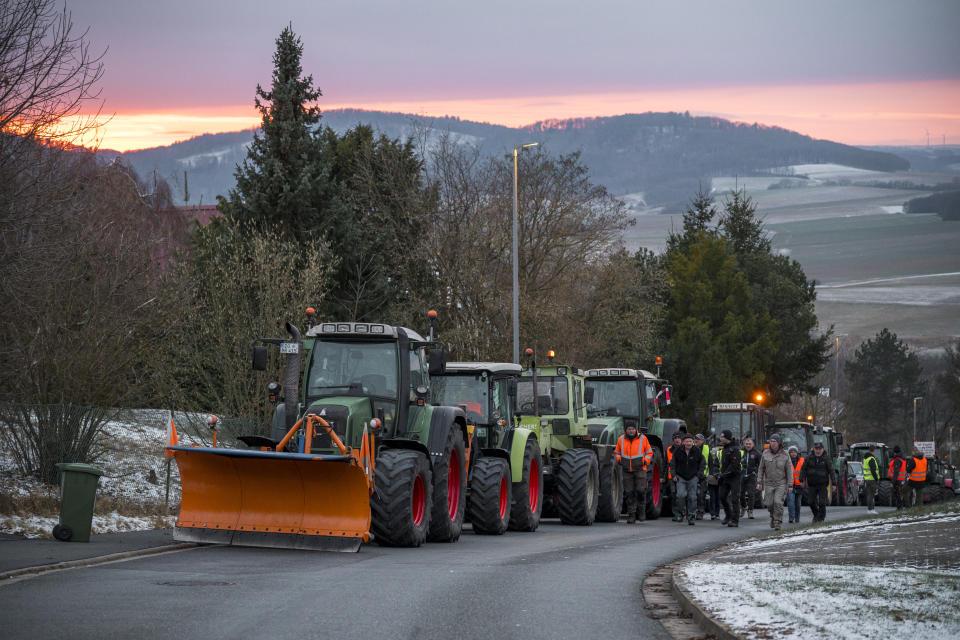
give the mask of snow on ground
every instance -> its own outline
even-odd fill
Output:
[[[777,638],[781,637],[847,639],[890,637],[918,637],[930,640],[960,637],[960,610],[956,606],[957,591],[960,586],[960,571],[936,571],[901,568],[773,563],[731,564],[720,562],[692,562],[681,569],[684,586],[713,615],[738,633],[750,638]]]
[[[888,176],[889,174],[842,165],[829,163],[821,164],[806,164],[792,165],[790,168],[795,176],[806,176],[811,179],[824,180],[847,178],[863,178],[873,176]]]
[[[168,465],[165,450],[169,412],[156,410],[121,411],[116,418],[105,425],[106,451],[103,459],[93,463],[105,472],[99,479],[93,533],[100,533],[150,529],[171,525],[174,519],[166,514],[167,472],[170,476],[169,505],[174,514],[180,500],[179,477],[175,463]],[[2,492],[15,505],[12,511],[0,513],[0,533],[20,534],[32,537],[50,537],[52,528],[58,521],[59,487],[45,485],[19,473],[9,452],[0,449],[0,476],[3,480]],[[177,422],[181,443],[197,442],[183,423],[189,417],[178,415]]]

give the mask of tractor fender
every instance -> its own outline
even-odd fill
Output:
[[[509,459],[511,471],[512,481],[516,483],[522,482],[523,478],[523,471],[524,457],[527,440],[531,438],[537,439],[533,430],[521,426],[513,429],[510,443],[510,450]]]
[[[379,444],[379,449],[403,449],[415,451],[424,455],[431,464],[432,462],[430,453],[426,445],[417,440],[405,438],[393,438],[389,439],[381,440]]]
[[[507,450],[500,448],[485,448],[481,450],[484,457],[495,457],[500,458],[506,460],[509,465],[510,459],[510,454]]]
[[[592,436],[593,443],[604,445],[615,445],[619,437],[624,431],[624,421],[622,417],[616,417],[588,423],[587,428],[588,434]]]
[[[462,432],[464,447],[470,442],[469,438],[464,411],[458,407],[439,406],[433,408],[430,422],[429,433],[427,439],[427,447],[431,455],[431,467],[435,459],[443,456],[447,441],[449,430],[453,428],[459,428]]]

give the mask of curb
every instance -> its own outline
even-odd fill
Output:
[[[671,592],[676,599],[680,609],[691,616],[696,623],[708,634],[720,640],[743,640],[724,624],[716,620],[695,602],[687,590],[679,582],[676,570],[680,567],[674,565],[670,573],[671,577]],[[686,559],[683,564],[697,557]]]
[[[154,555],[190,549],[202,546],[197,543],[178,543],[168,545],[124,552],[95,557],[16,569],[0,573],[0,586],[28,578],[69,569],[93,566],[132,559],[145,556]]]

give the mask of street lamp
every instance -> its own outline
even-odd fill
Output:
[[[913,397],[913,440],[915,444],[917,441],[917,402],[922,400],[924,397]]]
[[[525,148],[537,146],[539,143],[526,143],[513,148],[513,168],[514,172],[513,191],[513,218],[512,241],[513,311],[513,362],[519,364],[519,307],[518,300],[519,278],[518,243],[518,151]]]

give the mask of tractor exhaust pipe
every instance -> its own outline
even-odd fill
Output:
[[[299,380],[302,348],[301,335],[296,326],[287,321],[285,328],[297,346],[296,352],[287,355],[284,374],[283,387],[286,430],[290,430],[296,422],[298,417],[299,393]]]

